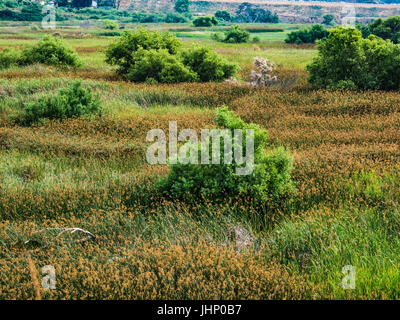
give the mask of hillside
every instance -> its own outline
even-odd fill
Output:
[[[249,0],[250,3],[258,4],[261,8],[268,9],[277,13],[283,22],[300,23],[306,23],[319,22],[324,14],[334,14],[337,22],[340,22],[340,18],[347,15],[346,6],[351,4],[346,4],[342,2],[323,2],[311,1],[307,2],[281,1],[255,1]],[[379,17],[386,17],[396,15],[400,15],[400,6],[395,4],[354,3],[352,4],[355,8],[356,16],[358,20],[367,21]],[[203,1],[193,0],[190,7],[192,13],[196,15],[202,15],[213,14],[217,10],[226,10],[234,14],[237,8],[244,0],[217,0]],[[149,12],[164,12],[173,10],[175,0],[123,0],[120,7],[122,9],[129,9],[138,10]]]

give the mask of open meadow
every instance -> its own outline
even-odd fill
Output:
[[[237,77],[242,81],[248,80],[254,57],[267,58],[276,63],[277,83],[263,88],[227,83],[140,84],[121,80],[115,73],[115,67],[106,64],[104,50],[115,38],[94,24],[84,29],[77,23],[60,23],[57,30],[45,31],[31,27],[32,23],[0,22],[0,49],[18,48],[35,43],[46,34],[51,33],[62,39],[77,52],[83,64],[76,71],[37,64],[0,70],[0,299],[344,299],[400,299],[400,91],[333,91],[312,89],[308,83],[306,67],[318,53],[314,44],[284,44],[285,34],[299,26],[283,24],[265,25],[283,30],[278,32],[254,32],[261,40],[257,43],[229,44],[211,40],[211,33],[224,29],[194,29],[187,24],[147,24],[150,30],[168,30],[182,40],[185,49],[201,43],[241,67]],[[153,184],[168,173],[168,165],[151,165],[146,161],[147,133],[156,127],[168,131],[169,121],[177,121],[178,128],[200,129],[214,127],[215,109],[226,105],[246,122],[258,124],[268,132],[267,149],[281,145],[289,150],[293,158],[292,178],[297,192],[285,209],[270,213],[244,199],[215,203],[206,199],[200,202],[164,198],[153,192]],[[40,122],[30,126],[24,126],[13,120],[24,104],[58,91],[77,80],[100,97],[102,115]],[[39,283],[42,277],[41,268],[47,265],[55,267],[56,290],[44,290]],[[343,268],[349,265],[355,267],[356,283],[354,290],[342,286]],[[96,236],[87,241],[73,241],[86,237],[80,232],[59,234],[60,228],[80,227]],[[237,249],[242,241],[250,242],[242,250]],[[124,24],[125,30],[132,29],[136,25]],[[248,239],[238,239],[238,231]]]

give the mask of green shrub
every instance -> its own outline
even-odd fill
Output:
[[[394,17],[390,17],[385,20],[381,18],[377,19],[373,21],[367,25],[357,24],[357,28],[361,31],[364,38],[366,38],[372,34],[386,40],[387,39],[391,40],[394,43],[400,43],[400,19],[399,15]]]
[[[26,104],[26,105],[22,113],[16,118],[17,122],[26,125],[30,125],[44,119],[60,119],[78,117],[94,113],[100,111],[100,102],[98,97],[94,97],[90,88],[84,89],[78,80],[66,88],[60,89],[57,95],[49,96],[44,96],[38,99],[37,101]]]
[[[215,13],[215,18],[217,18],[219,20],[228,22],[231,21],[232,17],[230,13],[229,12],[225,10],[221,11],[222,10],[217,10]]]
[[[203,47],[193,48],[186,51],[182,52],[182,58],[183,64],[187,66],[192,70],[198,74],[199,80],[203,82],[216,81],[221,81],[229,78],[235,74],[238,68],[237,65],[230,63],[223,58],[219,56],[209,48]]]
[[[176,0],[174,7],[174,10],[179,13],[188,13],[189,11],[189,0]]]
[[[223,37],[220,33],[212,33],[211,35],[211,39],[217,41],[222,42],[224,38]]]
[[[315,40],[320,40],[326,38],[329,34],[327,29],[321,25],[319,24],[315,24],[317,25],[314,25],[310,28],[302,28],[298,31],[294,31],[288,34],[286,39],[285,40],[286,43],[292,43],[296,44],[307,43],[314,43],[317,41]]]
[[[333,23],[335,16],[331,14],[328,14],[323,16],[323,20],[322,24],[327,25],[331,25]]]
[[[12,66],[16,66],[19,64],[21,56],[21,52],[17,51],[7,48],[0,52],[0,69],[3,69],[8,68]]]
[[[106,31],[104,32],[96,32],[95,34],[99,36],[112,37],[117,37],[121,36],[121,32],[117,31]]]
[[[360,63],[362,72],[360,78],[354,80],[358,87],[364,89],[398,90],[400,87],[400,46],[371,35],[369,38],[362,41],[362,50],[364,53],[364,58]]]
[[[373,89],[394,90],[400,88],[400,47],[390,42],[384,40],[372,35],[367,39],[363,39],[359,30],[355,29],[341,27],[336,29],[330,30],[330,34],[326,41],[320,43],[318,47],[319,54],[307,68],[310,74],[309,80],[315,87],[333,89]]]
[[[118,29],[118,25],[115,21],[109,20],[104,20],[103,23],[104,29],[113,30],[114,30]]]
[[[237,163],[234,159],[231,164],[224,164],[224,151],[223,136],[220,137],[220,156],[221,164],[211,164],[213,146],[210,139],[205,145],[201,143],[192,147],[198,149],[199,164],[188,163],[184,164],[178,158],[176,164],[169,163],[170,171],[169,175],[159,181],[157,187],[162,193],[175,199],[207,199],[227,201],[228,198],[254,199],[258,204],[273,208],[277,208],[285,202],[295,190],[290,175],[293,161],[287,151],[280,147],[266,152],[267,132],[254,124],[247,124],[226,107],[218,108],[215,120],[219,129],[227,129],[231,132],[232,146],[237,142],[234,136],[234,129],[242,129],[242,139],[244,146],[247,142],[246,136],[248,128],[254,130],[254,165],[251,166],[253,171],[246,175],[238,175],[236,169],[243,168],[244,164]],[[200,164],[201,149],[208,145],[210,164]]]
[[[129,70],[127,77],[128,80],[141,82],[154,83],[158,82],[165,83],[188,82],[198,81],[198,75],[188,68],[174,55],[169,54],[166,49],[155,50],[155,49],[148,50],[140,49],[134,55],[135,64]]]
[[[279,18],[276,13],[272,13],[271,11],[263,9],[258,5],[247,2],[242,2],[239,6],[236,12],[236,16],[233,20],[236,22],[245,23],[275,23],[279,22]]]
[[[143,28],[139,28],[134,31],[124,31],[121,37],[109,46],[106,51],[106,62],[112,65],[118,65],[118,73],[125,75],[129,73],[132,66],[135,64],[137,57],[134,53],[140,49],[149,50],[153,49],[157,50],[162,49],[166,49],[171,54],[176,54],[178,49],[181,45],[181,42],[175,37],[168,32],[161,33],[157,32],[151,32]]]
[[[196,27],[210,27],[214,25],[217,25],[218,23],[217,19],[214,17],[204,16],[206,17],[197,17],[197,18],[193,20],[193,25]]]
[[[252,42],[255,43],[260,43],[261,41],[262,40],[258,37],[256,36],[252,38]]]
[[[25,21],[42,21],[43,17],[42,10],[43,7],[40,3],[31,1],[29,2],[24,2],[24,6],[21,8],[20,19],[18,20]]]
[[[237,25],[233,25],[235,26],[231,26],[231,28],[225,32],[225,39],[222,41],[229,43],[245,43],[249,41],[250,37],[250,33]]]
[[[188,21],[188,19],[182,15],[181,14],[173,13],[167,13],[164,19],[164,22],[167,23],[184,23]]]
[[[151,32],[144,29],[140,29],[134,32],[127,32],[123,33],[122,37],[110,45],[106,52],[106,62],[119,66],[118,72],[130,81],[149,82],[153,83],[158,82],[168,83],[200,81],[204,82],[211,81],[220,81],[231,77],[237,70],[237,66],[229,63],[216,54],[211,49],[205,48],[197,48],[178,53],[178,49],[182,44],[177,38],[168,33]]]
[[[64,66],[78,67],[80,64],[77,54],[71,49],[60,39],[50,36],[44,36],[37,44],[33,46],[27,47],[22,51],[21,60],[21,64],[26,65],[38,63],[47,64],[47,65]]]

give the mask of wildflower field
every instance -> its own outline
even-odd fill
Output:
[[[316,90],[309,87],[305,67],[316,54],[315,45],[287,45],[273,33],[259,43],[229,44],[213,41],[206,37],[182,37],[185,48],[199,43],[213,48],[216,52],[240,66],[239,79],[247,82],[254,57],[266,57],[276,63],[277,82],[264,88],[224,83],[140,84],[121,81],[110,66],[104,63],[104,50],[114,37],[97,35],[98,29],[83,30],[67,25],[54,31],[37,31],[22,23],[2,24],[0,31],[0,48],[18,48],[35,42],[47,33],[57,33],[75,50],[82,61],[82,67],[72,70],[40,65],[0,69],[0,299],[384,299],[400,299],[400,93],[377,91],[334,91]],[[199,130],[214,126],[215,110],[226,105],[246,122],[258,124],[268,132],[268,148],[286,146],[293,158],[292,178],[297,191],[286,209],[271,214],[264,212],[245,199],[215,203],[211,201],[191,202],[159,197],[151,188],[158,179],[168,174],[168,165],[151,165],[146,162],[147,132],[155,128],[168,129],[169,121],[177,121],[178,127]],[[100,100],[103,109],[100,115],[58,120],[50,120],[24,126],[14,121],[13,116],[27,103],[66,87],[78,79],[84,88],[91,88]],[[40,283],[43,277],[42,268],[47,265],[54,266],[56,279],[55,289],[44,289]],[[349,265],[355,268],[355,289],[342,287],[342,268]],[[238,227],[250,234],[253,240],[240,251],[234,231]],[[83,232],[60,233],[60,229],[74,227],[88,231],[95,236],[86,241]]]

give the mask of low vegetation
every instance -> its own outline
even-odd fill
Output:
[[[39,98],[35,101],[24,105],[23,109],[19,115],[15,118],[18,123],[25,125],[30,125],[46,119],[60,119],[73,118],[100,112],[100,103],[98,98],[94,97],[90,88],[86,89],[82,87],[80,82],[75,82],[66,88],[60,89],[56,95],[52,96],[45,95]]]
[[[210,42],[210,32],[225,32],[231,28],[219,17],[219,25],[209,28],[193,28],[187,0],[180,0],[174,12],[157,14],[109,9],[78,8],[83,2],[66,3],[56,12],[78,20],[68,21],[57,30],[42,30],[38,24],[5,21],[0,29],[0,283],[0,299],[254,299],[399,299],[400,191],[400,137],[399,47],[388,38],[384,40],[374,35],[363,38],[360,31],[348,28],[334,28],[316,45],[284,43],[285,35],[300,28],[296,25],[279,24],[273,27],[241,23],[241,29],[257,33],[261,43]],[[178,130],[193,129],[199,136],[202,129],[223,129],[232,142],[237,140],[228,135],[237,128],[254,129],[256,153],[254,169],[250,175],[234,175],[234,169],[243,167],[236,162],[219,166],[175,163],[150,165],[146,160],[146,152],[151,143],[145,140],[149,131],[158,127],[167,134],[171,120],[177,122]],[[41,268],[47,265],[55,266],[56,290],[45,290],[34,280],[42,278]],[[161,21],[169,14],[173,19],[182,17],[188,21],[181,25],[149,24],[147,29],[133,29],[137,20]],[[342,286],[343,266],[355,266],[356,288],[348,290]],[[59,232],[74,227],[89,231],[94,236],[87,239],[80,233]],[[116,21],[122,30],[104,30],[105,19]],[[22,5],[12,8],[14,1],[10,1],[4,9],[22,13]],[[192,148],[202,151],[211,145],[193,143]],[[100,35],[114,32],[114,39]]]
[[[45,36],[33,46],[27,46],[21,51],[17,51],[8,49],[0,53],[0,67],[5,68],[16,65],[22,66],[26,65],[39,64],[51,65],[59,67],[77,67],[81,64],[76,53],[71,49],[60,39],[50,36]]]

